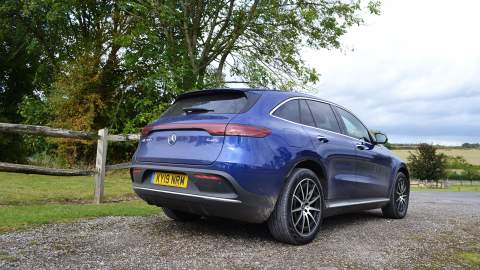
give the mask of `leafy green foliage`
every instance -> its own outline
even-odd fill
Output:
[[[151,70],[156,78],[161,78],[167,88],[177,88],[181,91],[197,88],[221,86],[226,75],[243,79],[254,86],[290,88],[304,86],[305,84],[318,81],[318,75],[315,70],[305,66],[300,54],[301,48],[308,47],[316,49],[340,47],[339,39],[350,26],[362,23],[359,13],[361,9],[360,2],[320,1],[231,1],[148,1],[129,5],[135,18],[147,18],[138,23],[130,38],[133,44],[132,49],[126,51],[130,63],[152,63],[153,65],[141,65],[146,70]],[[379,2],[370,2],[367,7],[371,13],[379,14]]]
[[[430,180],[437,181],[442,178],[446,176],[446,172],[447,160],[446,155],[442,154],[437,154],[434,146],[427,144],[420,144],[415,152],[411,152],[408,158],[408,165],[410,169],[412,176],[421,180]]]
[[[472,165],[467,162],[464,157],[460,156],[447,156],[447,168],[454,171],[449,171],[447,175],[448,179],[467,180],[480,180],[480,170],[479,166]]]
[[[24,97],[32,96],[36,90],[49,82],[48,70],[49,66],[48,62],[41,61],[42,54],[42,50],[38,43],[29,32],[29,29],[22,24],[18,15],[18,1],[10,0],[4,0],[0,5],[0,122],[9,122],[18,123],[22,121],[22,117],[19,113],[18,108]],[[0,134],[0,160],[19,162],[24,162],[28,153],[28,147],[24,146],[23,139],[17,135],[4,134]]]
[[[463,143],[462,146],[462,148],[480,148],[480,144],[478,143]]]
[[[469,165],[464,157],[460,156],[447,156],[447,168],[450,169],[465,169]]]
[[[480,179],[480,173],[478,169],[474,169],[472,166],[471,168],[464,170],[461,172],[453,171],[449,171],[447,174],[447,178],[453,180],[471,180],[471,181]]]

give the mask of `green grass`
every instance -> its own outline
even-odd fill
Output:
[[[480,266],[480,253],[476,252],[463,252],[459,254],[459,257],[464,261],[469,264],[474,265]]]
[[[57,204],[10,206],[0,207],[0,233],[26,228],[37,225],[73,221],[82,218],[90,218],[108,216],[146,216],[160,213],[160,208],[148,205],[142,201],[136,200],[116,203],[107,203],[98,205],[94,204]]]
[[[66,177],[10,173],[0,172],[0,205],[14,205],[37,204],[49,203],[88,202],[93,200],[93,191],[94,183],[93,176]],[[134,197],[129,176],[127,171],[117,171],[108,175],[105,180],[105,190],[104,192],[106,200],[121,200]]]
[[[0,172],[0,233],[21,229],[43,224],[74,221],[83,218],[90,218],[108,216],[146,216],[160,213],[160,208],[151,206],[136,198],[132,190],[130,178],[127,171],[118,171],[107,176],[105,182],[105,196],[107,203],[98,205],[92,204],[93,196],[93,176],[79,177],[63,177],[21,174]]]
[[[480,185],[452,185],[447,188],[437,188],[412,186],[410,190],[414,192],[418,191],[437,192],[480,192]]]

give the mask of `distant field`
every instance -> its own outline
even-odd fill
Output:
[[[480,149],[458,149],[452,148],[454,149],[438,149],[437,151],[441,153],[443,153],[449,156],[461,156],[465,158],[468,163],[475,165],[480,165]],[[410,154],[409,152],[414,151],[414,149],[396,149],[392,151],[397,154],[399,156],[406,161],[407,161],[407,159]]]

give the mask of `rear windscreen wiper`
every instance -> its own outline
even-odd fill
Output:
[[[213,112],[214,110],[204,108],[196,107],[193,107],[189,108],[183,108],[183,111],[187,114],[200,113],[204,113]]]

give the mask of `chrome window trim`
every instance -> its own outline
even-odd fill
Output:
[[[365,142],[364,140],[360,139],[341,133],[329,130],[311,126],[306,125],[288,120],[274,115],[272,114],[279,108],[284,104],[289,101],[294,100],[310,100],[323,103],[328,104],[332,106],[335,106],[348,112],[352,114],[367,130],[368,132],[368,129],[363,123],[357,116],[347,109],[339,105],[324,100],[307,97],[291,97],[281,102],[272,109],[269,114],[273,117],[284,121],[302,126],[303,126],[320,130],[332,133],[356,140],[361,142]],[[338,121],[337,119],[334,120]],[[367,142],[370,143],[372,142]]]
[[[192,194],[177,192],[161,190],[149,188],[134,186],[134,189],[151,191],[156,192],[169,194],[176,195],[180,195],[190,197],[205,199],[232,203],[241,203],[241,201],[233,199],[215,197],[202,195]]]

